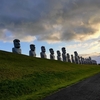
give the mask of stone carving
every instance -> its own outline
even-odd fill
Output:
[[[89,60],[90,59],[86,58],[85,59],[86,64],[89,64]]]
[[[67,55],[66,54],[66,50],[64,46],[62,49],[62,58],[64,62],[68,62]]]
[[[91,60],[93,65],[97,65],[97,61],[95,60]]]
[[[89,63],[92,64],[92,60],[90,56],[89,59]]]
[[[75,63],[73,55],[71,55],[71,59],[72,63]]]
[[[51,60],[55,60],[54,51],[52,48],[49,49],[50,53],[50,58]]]
[[[84,63],[85,65],[85,58],[83,58]]]
[[[84,64],[84,59],[85,58],[81,57],[80,56],[81,64]]]
[[[69,53],[67,53],[68,62],[71,62]]]
[[[74,52],[75,56],[75,63],[78,64],[79,64],[79,59],[77,51]]]
[[[20,44],[20,40],[19,39],[15,39],[14,41],[13,39],[14,48],[12,48],[12,52],[14,53],[21,54]]]
[[[82,58],[84,59],[84,64],[86,64],[85,59],[86,58]]]
[[[41,49],[41,53],[40,54],[41,58],[47,58],[45,51],[46,52],[45,46],[42,46]]]
[[[89,58],[85,58],[84,60],[84,64],[92,64],[97,65],[97,61],[96,60],[92,60],[90,56]]]
[[[57,60],[61,61],[61,54],[59,50],[57,52]]]
[[[31,44],[30,47],[29,56],[36,57],[35,49],[35,45],[33,44]]]
[[[79,65],[80,64],[82,64],[81,59],[82,58],[78,56]]]

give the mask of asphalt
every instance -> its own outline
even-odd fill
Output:
[[[59,91],[58,92],[51,95],[43,99],[44,100],[100,100],[100,73],[98,74],[97,74],[80,82],[73,85],[65,88]]]

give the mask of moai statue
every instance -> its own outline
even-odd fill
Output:
[[[86,57],[85,60],[85,64],[88,64],[88,61]]]
[[[74,55],[75,53],[75,63],[78,64],[79,64],[79,59],[78,54],[75,50]]]
[[[50,53],[50,58],[51,60],[55,60],[54,51],[52,48],[49,49]]]
[[[97,65],[97,61],[96,60],[92,60],[92,64],[95,65]]]
[[[36,57],[35,49],[35,45],[33,44],[31,44],[30,47],[29,56]]]
[[[67,53],[68,62],[71,62],[69,53]]]
[[[89,59],[89,63],[92,64],[92,60],[90,56]]]
[[[84,60],[84,64],[87,64],[86,59],[85,57]]]
[[[81,64],[84,64],[84,60],[83,57],[80,57]]]
[[[75,63],[73,55],[71,55],[71,59],[72,63]]]
[[[97,65],[97,61],[95,59],[95,65]]]
[[[85,64],[85,60],[82,56],[82,60],[83,64]]]
[[[41,49],[41,53],[40,54],[41,58],[47,58],[45,51],[46,52],[45,46],[42,46]]]
[[[81,57],[78,56],[79,64],[81,64]]]
[[[59,50],[57,52],[57,60],[61,61],[61,54]]]
[[[15,39],[14,41],[13,39],[14,48],[12,48],[12,52],[17,54],[21,54],[20,44],[20,40],[19,39]]]
[[[90,61],[88,57],[86,60],[88,65],[89,63],[90,65]]]
[[[66,54],[66,50],[64,46],[62,49],[62,58],[64,62],[68,62],[67,55]]]

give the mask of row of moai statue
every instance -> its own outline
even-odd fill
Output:
[[[96,61],[91,59],[91,57],[87,58],[88,59],[81,57],[80,58],[76,50],[74,53],[75,56],[71,55],[71,59],[69,53],[66,54],[66,50],[64,46],[61,50],[62,50],[62,59],[61,57],[61,53],[58,49],[57,54],[57,60],[67,62],[79,64],[97,64],[97,62]],[[14,44],[14,48],[12,48],[12,52],[14,53],[21,54],[20,44],[20,40],[19,39],[15,39],[13,42]],[[30,44],[30,47],[29,56],[36,57],[36,54],[35,50],[36,48],[34,44]],[[40,57],[43,58],[47,58],[45,46],[42,46],[41,48]],[[51,48],[49,50],[50,54],[50,58],[51,60],[55,60],[54,50]]]

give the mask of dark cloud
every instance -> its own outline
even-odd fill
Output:
[[[5,33],[9,32],[12,34],[12,37],[6,38],[4,39],[8,39],[5,41],[15,38],[19,38],[23,39],[28,36],[36,36],[38,40],[43,41],[41,40],[57,41],[61,41],[80,40],[84,40],[89,38],[86,38],[94,35],[95,35],[99,28],[94,26],[98,26],[98,25],[100,22],[100,0],[9,0],[9,2],[6,0],[0,0],[0,39],[2,39],[3,41],[4,35],[2,34],[7,34]],[[54,35],[58,34],[57,35],[57,36]]]

